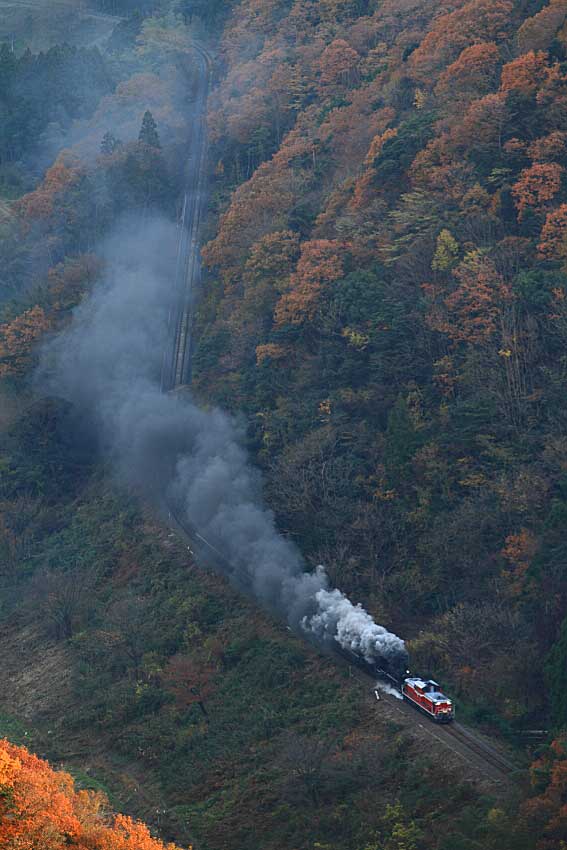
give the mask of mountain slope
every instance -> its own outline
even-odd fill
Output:
[[[539,725],[542,713],[553,713],[561,694],[558,642],[566,605],[563,575],[564,439],[563,353],[564,339],[567,129],[564,114],[567,5],[563,2],[355,2],[259,3],[234,3],[220,48],[227,72],[211,102],[216,219],[204,255],[212,273],[203,309],[196,381],[203,395],[249,415],[251,445],[267,475],[267,490],[281,527],[297,536],[313,563],[328,563],[334,580],[411,638],[415,663],[449,680],[457,693],[488,715],[496,709],[512,726]],[[559,727],[567,717],[553,714]]]
[[[283,531],[298,541],[312,564],[327,563],[333,581],[410,641],[413,668],[444,677],[461,711],[517,742],[526,728],[555,728],[555,741],[535,753],[529,789],[520,775],[511,795],[475,781],[477,772],[405,732],[347,670],[319,656],[218,579],[199,571],[185,545],[149,518],[132,493],[116,486],[115,465],[68,403],[34,396],[30,388],[39,342],[68,324],[72,310],[101,282],[108,256],[100,246],[123,212],[155,210],[174,218],[190,131],[185,104],[192,80],[187,24],[203,4],[183,3],[180,12],[131,22],[112,38],[113,92],[101,100],[73,155],[62,155],[32,187],[18,186],[2,245],[3,299],[0,360],[3,399],[0,465],[0,674],[7,685],[0,697],[10,735],[23,714],[36,749],[97,777],[129,811],[143,816],[166,836],[206,848],[444,850],[554,850],[566,837],[563,807],[565,766],[563,678],[566,646],[563,618],[563,272],[564,184],[562,4],[492,2],[256,2],[209,6],[208,27],[224,26],[210,107],[212,207],[206,256],[210,269],[200,310],[196,389],[204,403],[215,401],[248,417],[250,447],[266,474],[266,496]],[[150,107],[160,131],[149,145],[138,134]]]

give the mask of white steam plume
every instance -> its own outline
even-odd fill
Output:
[[[404,653],[405,649],[404,641],[375,622],[368,612],[359,605],[355,605],[339,590],[320,589],[316,594],[317,612],[311,616],[304,618],[303,627],[321,638],[333,637],[340,646],[364,657],[367,662],[372,663],[378,658],[393,659]]]
[[[375,684],[375,692],[380,691],[394,697],[399,700],[403,702],[403,696],[399,689],[389,684],[385,681],[381,680],[377,680]]]

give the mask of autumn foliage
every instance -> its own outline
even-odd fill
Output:
[[[332,580],[394,627],[408,611],[417,635],[415,669],[439,679],[482,718],[499,719],[519,741],[524,730],[567,726],[564,674],[567,651],[566,517],[567,513],[567,360],[567,1],[561,0],[216,0],[180,0],[184,15],[201,8],[222,10],[208,112],[210,160],[205,278],[195,319],[192,379],[195,398],[246,418],[247,448],[264,472],[263,496],[285,538],[296,542],[310,564],[326,563]],[[302,673],[280,646],[267,648],[232,631],[222,664],[206,648],[214,611],[169,589],[180,581],[145,579],[142,556],[114,576],[71,643],[84,644],[84,690],[99,699],[88,718],[118,733],[124,752],[160,770],[178,803],[188,801],[207,846],[249,845],[247,826],[228,835],[242,801],[259,807],[250,830],[267,850],[282,843],[268,834],[274,799],[286,799],[270,755],[280,748],[281,714],[247,709],[263,681],[297,692]],[[30,268],[42,270],[25,306],[8,306],[0,323],[0,375],[20,378],[33,369],[34,349],[86,291],[97,271],[88,254],[98,243],[97,221],[112,222],[126,196],[145,207],[158,162],[140,154],[127,131],[122,146],[107,138],[93,167],[62,156],[35,189],[15,203],[17,234],[29,240],[25,257],[17,244],[6,262],[6,278],[16,268],[27,286]],[[273,816],[292,846],[358,846],[438,850],[438,824],[452,819],[421,806],[422,839],[357,830],[375,815],[367,776],[357,766],[333,807],[333,778],[324,789],[326,808],[311,819],[292,796]],[[564,744],[534,767],[533,800],[509,819],[494,808],[464,835],[442,835],[447,846],[479,845],[490,850],[553,850],[564,842]],[[167,146],[179,123],[164,77],[145,70],[104,98],[92,126],[105,116],[137,135],[143,108],[155,115],[168,164],[178,155]],[[28,562],[17,543],[17,502],[3,509],[0,542],[6,571],[35,570],[42,552],[59,552],[60,509],[31,524]],[[13,470],[41,440],[27,427],[24,442],[0,457],[4,490],[40,492],[43,484],[35,453],[19,479]],[[107,596],[130,589],[136,604],[124,610]],[[240,664],[253,676],[265,650],[272,656],[252,687]],[[240,746],[260,769],[239,773]],[[300,764],[319,749],[289,748]],[[173,181],[170,215],[178,205],[179,179]],[[308,820],[317,831],[308,842],[299,834]],[[103,583],[114,568],[102,560]],[[49,596],[56,565],[45,576]]]
[[[35,306],[16,317],[15,319],[0,326],[0,377],[20,377],[30,368],[34,349],[50,326],[50,322],[41,306]]]
[[[501,87],[502,92],[516,91],[526,96],[530,96],[536,93],[546,79],[548,72],[548,55],[543,52],[530,51],[505,65],[502,70]]]
[[[524,21],[519,29],[517,36],[518,47],[522,53],[531,50],[547,50],[560,29],[565,25],[567,13],[567,0],[551,0],[538,13]]]
[[[527,528],[522,528],[519,532],[509,535],[506,539],[502,554],[507,562],[507,567],[504,573],[510,593],[518,596],[525,588],[526,579],[529,568],[537,552],[538,544],[533,534]]]
[[[44,179],[37,189],[21,198],[16,205],[17,211],[27,225],[34,220],[44,220],[53,214],[56,201],[60,195],[78,182],[84,172],[79,159],[69,151],[63,151],[55,162],[47,171]]]
[[[335,39],[324,51],[321,57],[321,83],[324,85],[342,84],[347,85],[352,82],[360,57],[358,53],[345,41],[341,39]]]
[[[535,162],[546,162],[560,159],[565,153],[567,149],[567,134],[560,131],[554,131],[548,135],[540,137],[530,144],[528,148],[528,153]]]
[[[559,192],[561,188],[564,168],[557,163],[536,163],[529,168],[521,172],[519,180],[514,186],[512,190],[520,219],[528,209],[540,210],[549,204]]]
[[[492,42],[475,44],[463,50],[458,59],[446,68],[440,76],[434,92],[445,101],[447,106],[453,107],[457,106],[462,107],[462,103],[479,97],[487,93],[493,88],[501,58],[498,46]]]
[[[342,245],[336,241],[324,240],[316,240],[303,244],[302,253],[297,265],[297,272],[291,277],[290,290],[282,296],[276,307],[274,316],[277,324],[298,324],[310,320],[314,317],[319,296],[323,286],[341,277],[343,272]]]
[[[173,844],[166,845],[153,837],[145,825],[126,816],[110,814],[106,797],[99,793],[76,789],[74,781],[68,773],[53,770],[47,762],[33,755],[24,748],[15,746],[5,741],[0,741],[0,846],[5,850],[29,850],[36,848],[43,850],[63,850],[68,847],[77,850],[177,850]]]
[[[567,839],[567,810],[565,802],[567,798],[567,743],[562,736],[554,740],[545,754],[531,765],[531,779],[536,795],[523,805],[523,815],[532,828],[538,833],[537,850],[555,850],[564,846]]]
[[[429,316],[429,322],[434,329],[447,335],[455,344],[459,342],[473,344],[485,343],[495,334],[500,325],[499,317],[511,297],[510,291],[490,260],[479,252],[468,255],[453,273],[457,286],[447,295],[438,300],[438,291],[434,286],[426,285],[425,290],[434,303]]]
[[[541,241],[539,247],[542,254],[548,257],[558,259],[564,259],[567,255],[567,204],[562,204],[547,215],[541,234]]]
[[[192,705],[197,703],[202,713],[207,718],[206,701],[213,692],[214,669],[210,664],[200,663],[190,657],[179,655],[170,660],[165,676],[167,687],[174,697],[177,707],[182,710],[186,710]]]
[[[455,60],[462,51],[476,43],[495,41],[503,38],[509,28],[512,3],[507,0],[472,0],[454,11],[436,18],[433,26],[411,57],[411,68],[415,78],[426,83],[431,81],[431,75],[441,67]]]

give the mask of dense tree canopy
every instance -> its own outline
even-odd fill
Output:
[[[63,132],[69,127],[73,119],[90,115],[98,104],[101,97],[112,90],[112,77],[98,49],[79,49],[67,46],[55,47],[44,53],[35,56],[28,51],[19,56],[12,53],[5,41],[0,48],[0,165],[18,160],[30,153],[37,153],[37,146],[48,125]]]
[[[434,630],[461,605],[474,606],[493,593],[514,613],[509,626],[529,657],[535,650],[540,671],[558,643],[567,602],[556,520],[563,508],[563,426],[567,412],[561,393],[567,283],[566,80],[565,2],[513,3],[508,0],[402,3],[242,2],[234,5],[220,46],[226,72],[210,102],[218,225],[203,255],[217,281],[204,305],[196,379],[203,394],[250,415],[250,439],[267,474],[270,498],[283,528],[298,535],[308,556],[337,563],[342,580],[406,628],[407,604],[430,619]],[[467,680],[450,659],[438,662],[464,698],[479,698],[519,726],[549,710],[542,673],[535,674],[541,686],[528,695],[522,686],[523,652],[509,659],[496,643],[484,657],[472,645],[464,666],[475,672]],[[268,245],[279,258],[283,240],[295,250],[281,259],[281,273],[260,258]],[[300,467],[303,471],[303,509],[297,505],[295,482]],[[285,97],[276,84],[286,72]],[[554,723],[567,726],[563,709]]]

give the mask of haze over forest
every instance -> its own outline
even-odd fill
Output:
[[[11,0],[0,9],[0,740],[0,848],[120,850],[441,850],[562,850],[567,839],[567,0],[143,0]],[[412,675],[436,680],[455,705],[455,723],[441,727],[400,699],[407,664]]]

